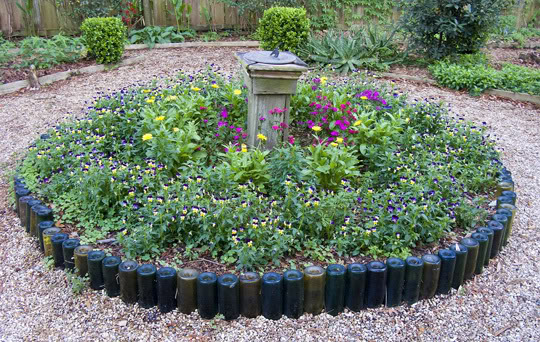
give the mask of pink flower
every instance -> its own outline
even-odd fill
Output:
[[[234,136],[233,139],[235,140],[239,140],[240,137],[238,136]]]
[[[234,131],[235,127],[234,125],[230,125],[229,127],[232,131],[233,129]]]
[[[228,117],[228,113],[226,109],[223,109],[221,113],[221,117],[223,118],[227,118]]]
[[[290,135],[288,138],[288,140],[290,144],[294,144],[295,140],[294,136]]]
[[[347,127],[344,125],[339,125],[340,130],[347,130]]]
[[[347,106],[345,104],[341,104],[340,106],[341,110],[345,110]]]
[[[202,110],[206,110],[208,108],[204,106],[202,106],[198,109]]]
[[[265,117],[261,117],[258,119],[262,122],[263,122],[267,119]]]
[[[230,150],[229,149],[225,147],[224,149],[224,153],[225,151],[226,153]]]
[[[228,125],[227,124],[227,122],[221,121],[219,121],[218,124],[218,128],[224,126]]]
[[[336,131],[332,131],[330,134],[333,136],[337,136],[340,134]]]
[[[316,108],[319,109],[323,108],[322,107],[322,105],[320,104],[316,104]]]
[[[241,133],[242,132],[242,128],[241,127],[237,127],[236,130],[237,133]]]
[[[281,122],[283,123],[280,123],[280,127],[283,128],[288,128],[288,126],[285,122]]]
[[[206,119],[203,120],[204,123],[208,123],[208,120]]]
[[[218,133],[216,133],[215,136],[218,137],[221,135]]]
[[[274,126],[273,124],[272,129],[276,131],[279,130],[279,126],[275,125]]]
[[[242,136],[243,139],[247,138],[248,134],[247,136],[247,133],[243,133]]]

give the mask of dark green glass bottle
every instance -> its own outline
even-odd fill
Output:
[[[368,308],[373,308],[382,305],[384,301],[386,293],[387,271],[387,267],[383,262],[377,261],[372,261],[367,264],[367,281],[366,302]]]
[[[500,209],[505,209],[510,211],[512,215],[509,217],[509,221],[507,229],[503,238],[503,246],[506,246],[508,242],[509,238],[511,234],[514,220],[517,210],[517,206],[513,205],[506,203],[507,204],[502,204],[500,205]]]
[[[457,243],[450,246],[450,248],[456,255],[456,261],[454,273],[452,283],[452,287],[457,290],[462,285],[464,280],[465,270],[467,262],[467,257],[468,251],[466,246]]]
[[[304,277],[303,273],[297,270],[287,270],[283,276],[283,301],[284,299],[283,308],[283,313],[286,317],[297,319],[303,314],[304,310]]]
[[[88,245],[81,245],[77,247],[76,247],[74,251],[75,267],[79,276],[82,277],[86,276],[88,272],[88,254],[91,250],[92,252],[92,247]]]
[[[512,199],[512,203],[510,204],[516,205],[516,201],[517,197],[516,193],[514,191],[510,191],[504,190],[506,191],[502,191],[501,196],[510,197]],[[497,209],[499,209],[498,207]]]
[[[54,222],[52,221],[42,221],[38,226],[38,233],[40,249],[43,253],[44,252],[43,235],[43,233],[46,229],[54,227]]]
[[[428,254],[421,257],[424,263],[422,281],[420,296],[423,299],[428,299],[433,298],[437,290],[438,286],[441,268],[441,259],[436,255],[432,254]]]
[[[54,266],[58,268],[64,268],[64,262],[62,245],[64,241],[68,240],[68,235],[65,233],[58,233],[53,236],[51,240],[53,249],[53,252]]]
[[[104,281],[104,287],[108,297],[116,297],[120,295],[119,272],[119,266],[121,263],[121,258],[117,256],[109,256],[104,258],[102,262],[102,270]]]
[[[367,269],[366,265],[357,263],[347,265],[346,299],[346,305],[349,310],[356,312],[366,308],[367,306],[365,302],[365,292],[367,280]]]
[[[405,260],[406,266],[403,299],[407,304],[411,305],[415,303],[419,300],[421,282],[423,273],[423,269],[424,263],[422,259],[414,256],[410,256]]]
[[[61,229],[56,227],[51,227],[44,230],[42,235],[43,235],[44,254],[46,257],[53,256],[52,236],[56,234],[61,232]]]
[[[43,205],[41,201],[36,199],[32,199],[27,202],[26,215],[26,232],[32,235],[31,232],[31,224],[32,212],[32,207],[39,205]],[[35,217],[34,215],[34,219],[35,221]]]
[[[105,257],[105,253],[100,250],[95,250],[88,253],[88,273],[90,280],[90,288],[96,290],[100,290],[104,288],[104,282],[102,268],[102,262]]]
[[[158,308],[161,313],[168,313],[176,308],[176,302],[175,297],[177,289],[177,273],[175,269],[171,267],[162,267],[156,272],[157,292],[157,302]]]
[[[336,316],[344,310],[345,300],[346,267],[338,264],[332,264],[327,267],[326,274],[325,297],[325,309],[327,313],[333,316]]]
[[[156,274],[157,270],[155,266],[151,264],[142,264],[137,269],[137,276],[138,298],[138,303],[141,307],[146,309],[151,308],[157,305],[157,297]]]
[[[75,268],[74,255],[74,249],[80,245],[80,240],[76,239],[68,239],[62,243],[62,249],[65,269],[69,270],[73,270]]]
[[[262,314],[266,319],[276,320],[280,319],[283,313],[283,277],[279,274],[274,272],[270,272],[264,274],[262,278],[261,293],[262,301]]]
[[[127,304],[133,304],[137,302],[138,290],[137,274],[137,270],[139,266],[137,262],[130,260],[122,262],[119,266],[119,275],[120,295],[122,300]]]
[[[451,288],[454,273],[456,262],[456,256],[455,252],[449,249],[442,249],[444,250],[439,250],[438,255],[441,260],[441,269],[439,278],[439,282],[437,290],[437,294],[448,294]]]
[[[218,297],[218,307],[219,313],[223,315],[225,320],[233,320],[239,317],[240,313],[240,300],[239,302],[240,293],[239,280],[237,276],[229,273],[230,274],[224,274],[219,277],[217,281]]]
[[[486,255],[489,239],[487,235],[482,233],[481,233],[476,232],[471,235],[471,239],[472,238],[478,242],[479,246],[478,251],[478,255],[476,264],[474,272],[476,274],[481,274],[483,271],[484,263]]]
[[[493,237],[493,243],[490,255],[491,260],[492,259],[496,257],[501,249],[502,244],[505,231],[504,226],[502,223],[496,220],[492,220],[487,223],[488,228],[492,229],[494,234]]]
[[[215,273],[211,272],[204,272],[199,275],[197,279],[197,298],[198,312],[200,317],[204,319],[213,319],[218,312],[217,283],[217,277]]]
[[[399,258],[388,258],[386,263],[388,270],[386,305],[388,307],[393,307],[401,305],[404,284],[405,274],[405,270],[406,266],[405,261]]]
[[[22,227],[26,227],[27,209],[27,203],[35,198],[29,195],[27,196],[23,196],[19,198],[19,210],[18,208],[20,222]]]
[[[490,257],[493,244],[493,239],[494,233],[492,229],[487,227],[481,227],[477,229],[478,234],[479,233],[484,233],[488,238],[488,242],[486,250],[486,252],[484,260],[484,266],[488,266],[489,264]]]

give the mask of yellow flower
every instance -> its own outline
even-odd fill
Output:
[[[267,140],[267,137],[264,135],[260,133],[257,135],[258,140],[259,139],[265,141]]]
[[[338,144],[334,142],[330,144],[331,146],[336,147],[338,146]]]
[[[320,81],[321,79],[321,83],[323,86],[326,82],[328,78],[326,77],[321,77]]]
[[[152,134],[148,133],[146,134],[144,134],[142,138],[143,141],[145,141],[149,140],[153,138]]]
[[[154,119],[157,121],[163,121],[165,118],[165,116],[159,116]]]
[[[152,97],[146,100],[146,102],[150,104],[154,103],[155,101],[154,97]]]
[[[177,99],[177,96],[172,95],[170,96],[169,96],[165,99],[168,101],[172,101]]]
[[[233,91],[234,95],[239,95],[243,92],[239,89],[236,89]]]
[[[363,100],[367,100],[368,98],[365,96],[364,96],[359,97]]]
[[[214,84],[211,85],[212,88],[217,89],[219,88],[219,85],[218,85],[214,83]]]
[[[362,124],[362,120],[356,120],[358,121],[354,122],[353,126],[358,126]]]
[[[319,126],[313,126],[312,129],[313,130],[317,132],[321,131],[322,128]]]
[[[343,142],[343,138],[339,137],[336,139],[337,143],[342,143]]]
[[[191,91],[192,90],[196,92],[200,91],[200,88],[196,87],[191,87]]]
[[[143,93],[149,93],[150,91],[151,90],[145,89],[144,88]]]
[[[247,152],[247,145],[243,144],[242,145],[241,152]]]
[[[179,130],[179,128],[178,127],[174,127],[173,130],[174,132],[178,132]]]
[[[250,241],[247,243],[248,247],[252,247],[253,244],[252,241]]]

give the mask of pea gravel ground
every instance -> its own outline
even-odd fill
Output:
[[[199,319],[197,315],[187,316],[174,312],[162,315],[155,310],[124,305],[119,298],[109,298],[101,292],[87,291],[77,297],[73,297],[63,271],[47,271],[34,241],[23,232],[6,200],[8,184],[5,176],[0,183],[0,341],[179,341],[392,341],[412,340],[427,341],[540,341],[540,233],[538,221],[540,215],[540,110],[527,104],[486,97],[474,98],[464,94],[416,84],[397,81],[397,86],[410,94],[411,98],[441,100],[450,104],[452,111],[468,120],[487,123],[490,133],[496,136],[498,145],[503,151],[502,159],[513,173],[518,195],[518,213],[511,241],[498,258],[492,260],[486,271],[458,291],[410,306],[372,309],[357,313],[346,312],[336,317],[323,314],[313,317],[305,315],[298,320],[239,319],[231,322],[217,320],[207,321]],[[3,176],[12,168],[21,152],[49,126],[80,112],[97,92],[107,92],[156,76],[172,75],[176,69],[197,70],[206,62],[215,63],[227,70],[235,70],[237,65],[232,53],[242,49],[193,48],[185,49],[144,51],[136,53],[146,56],[144,62],[103,73],[77,77],[39,90],[0,97],[0,172]]]

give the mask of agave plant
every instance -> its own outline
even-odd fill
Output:
[[[378,30],[372,26],[367,28],[352,32],[330,31],[320,38],[313,35],[310,36],[306,45],[300,52],[304,58],[308,61],[314,62],[320,65],[331,65],[337,72],[346,73],[363,68],[377,70],[387,70],[390,65],[399,61],[403,58],[403,54],[399,52],[394,40],[396,28],[389,32]]]

